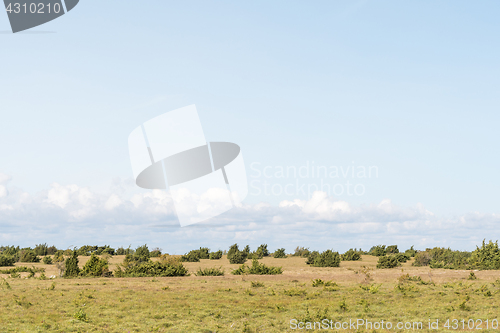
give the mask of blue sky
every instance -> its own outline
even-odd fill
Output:
[[[63,247],[85,243],[110,243],[114,246],[147,243],[179,254],[194,246],[207,245],[224,248],[237,241],[255,246],[263,242],[292,251],[297,245],[344,250],[350,247],[368,247],[377,243],[397,243],[403,246],[448,246],[471,249],[483,238],[500,239],[498,197],[500,160],[498,156],[500,88],[498,2],[490,1],[475,3],[463,1],[444,2],[350,1],[263,1],[243,2],[213,1],[117,3],[86,0],[65,16],[24,33],[8,34],[10,28],[6,14],[0,15],[2,73],[0,77],[0,167],[0,187],[0,243],[27,245],[45,241]],[[134,187],[127,146],[128,133],[143,122],[165,112],[195,103],[208,140],[235,142],[241,146],[250,180],[262,188],[264,180],[275,186],[320,184],[321,179],[272,178],[256,177],[255,169],[311,165],[342,168],[377,166],[378,177],[323,179],[331,185],[350,182],[364,186],[363,195],[316,196],[311,193],[292,195],[257,195],[251,190],[241,211],[231,212],[212,222],[220,227],[177,228],[167,197]],[[127,204],[134,195],[151,199],[155,206],[107,210],[104,206],[114,194]],[[309,232],[317,227],[321,237]],[[293,209],[285,208],[296,199]],[[81,197],[93,198],[90,204]]]

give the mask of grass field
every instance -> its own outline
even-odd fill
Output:
[[[476,280],[468,280],[470,271],[458,271],[412,267],[410,261],[395,269],[375,269],[377,257],[365,256],[359,262],[341,262],[340,268],[316,268],[305,265],[305,258],[291,257],[284,259],[265,258],[259,261],[268,265],[283,266],[283,275],[267,276],[244,275],[234,276],[229,273],[239,265],[231,265],[225,257],[219,260],[202,260],[198,263],[183,263],[192,274],[200,268],[222,266],[226,275],[218,277],[199,277],[195,276],[164,278],[90,278],[37,280],[25,278],[27,273],[16,279],[4,274],[0,280],[0,332],[275,332],[314,331],[292,329],[291,320],[296,318],[297,322],[318,322],[326,318],[334,323],[360,319],[373,322],[390,321],[394,327],[398,322],[408,323],[423,322],[422,331],[437,331],[428,329],[429,320],[438,321],[439,331],[473,331],[481,327],[483,332],[496,332],[500,330],[491,328],[500,317],[500,271],[475,271]],[[59,274],[54,265],[16,263],[15,265],[46,268],[46,277]],[[332,329],[315,331],[347,331],[371,332],[376,328],[363,326],[356,329]],[[312,281],[316,279],[336,282],[314,287]],[[113,256],[110,268],[123,261],[124,256]],[[381,329],[376,331],[409,331],[393,327],[389,330]],[[89,257],[79,257],[81,267]],[[443,327],[449,318],[450,329]]]

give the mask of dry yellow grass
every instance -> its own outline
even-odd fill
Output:
[[[500,283],[494,283],[500,276],[499,271],[476,271],[477,280],[467,281],[470,272],[412,267],[410,261],[399,268],[383,270],[375,269],[377,257],[363,256],[363,261],[341,263],[340,268],[321,268],[306,266],[304,258],[294,257],[283,259],[265,258],[260,261],[268,265],[283,266],[283,275],[267,276],[235,276],[228,273],[240,265],[231,265],[225,257],[219,260],[202,260],[198,263],[183,263],[192,274],[199,268],[222,266],[227,275],[219,277],[198,277],[194,276],[167,278],[102,278],[56,279],[44,280],[4,277],[0,281],[0,332],[282,332],[291,331],[290,319],[317,320],[325,317],[335,321],[362,318],[390,321],[421,321],[427,324],[429,318],[439,319],[442,324],[447,318],[498,320],[500,303]],[[398,278],[407,273],[411,276],[420,276],[425,283],[431,280],[436,284],[425,285],[414,282],[406,282],[398,289]],[[334,280],[338,287],[313,287],[311,281],[318,278],[325,281]],[[55,266],[36,263],[32,266],[46,268],[46,276],[59,275]],[[110,259],[111,269],[123,260],[124,256],[115,256]],[[89,257],[79,257],[81,267]],[[264,287],[253,287],[251,282],[260,282]]]

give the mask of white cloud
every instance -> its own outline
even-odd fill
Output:
[[[117,195],[116,194],[112,194],[108,199],[104,205],[104,208],[109,211],[110,211],[120,206],[123,202],[121,198]]]
[[[208,246],[215,249],[224,248],[235,242],[249,243],[254,247],[267,242],[271,248],[284,246],[289,252],[299,245],[321,250],[328,248],[343,250],[353,247],[368,247],[378,244],[398,244],[403,247],[414,245],[419,248],[430,246],[449,246],[459,249],[472,249],[484,238],[500,239],[498,232],[500,216],[495,214],[471,213],[456,217],[445,218],[436,216],[420,204],[409,207],[401,207],[387,199],[372,205],[354,206],[347,202],[335,200],[323,192],[315,192],[309,200],[282,201],[278,206],[261,203],[253,205],[244,204],[207,222],[184,228],[179,227],[172,199],[168,192],[160,190],[143,191],[124,181],[115,181],[112,188],[104,193],[98,193],[89,188],[72,185],[52,184],[48,190],[33,195],[13,187],[0,186],[0,245],[6,242],[28,247],[41,242],[53,243],[60,247],[88,244],[137,245],[146,243],[164,248],[169,253],[183,253],[190,249],[201,246]],[[215,197],[207,197],[204,202],[208,205]],[[11,179],[3,174],[1,179]]]
[[[5,174],[0,172],[0,185],[4,185],[8,183],[12,178],[11,176]]]
[[[0,199],[8,196],[8,191],[6,187],[2,185],[0,185]]]

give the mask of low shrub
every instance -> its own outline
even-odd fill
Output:
[[[248,268],[247,266],[243,264],[244,265],[242,265],[237,269],[231,271],[231,274],[236,275],[243,275],[247,273],[247,268]]]
[[[356,261],[361,260],[361,250],[359,251],[356,249],[350,249],[341,255],[341,260],[344,261]]]
[[[35,255],[40,256],[46,256],[48,251],[48,246],[45,242],[45,244],[37,244],[33,250],[35,254]]]
[[[324,285],[324,281],[321,279],[314,279],[312,282],[312,287],[319,287]]]
[[[257,259],[262,259],[263,257],[263,255],[261,251],[257,252],[259,251],[255,251],[250,253],[249,253],[247,257],[247,259],[252,259],[250,260]]]
[[[90,258],[86,263],[81,271],[81,275],[84,276],[98,277],[103,276],[109,276],[108,263],[108,261],[104,259],[99,258],[98,256],[93,253],[92,254]]]
[[[405,252],[405,254],[406,254],[410,257],[416,257],[414,256],[418,253],[417,252],[414,248],[414,246],[411,246],[409,250],[408,248]]]
[[[251,251],[250,250],[250,246],[248,245],[246,245],[244,249],[241,251],[244,257],[247,258],[248,258],[249,255]]]
[[[72,251],[72,256],[65,261],[65,269],[64,274],[63,276],[67,278],[73,277],[77,277],[80,273],[80,268],[79,270],[78,264],[79,260],[78,259],[78,255],[76,250]]]
[[[385,269],[398,267],[400,264],[400,263],[394,255],[390,255],[392,256],[380,256],[376,267],[378,268]]]
[[[45,269],[43,268],[39,268],[33,267],[31,268],[23,266],[18,266],[14,268],[2,270],[0,270],[0,274],[8,274],[24,272],[28,272],[33,274],[41,272],[45,272]]]
[[[423,266],[427,266],[430,264],[431,260],[430,254],[426,251],[422,251],[415,254],[414,259],[415,257],[414,263],[413,261],[412,266],[416,266],[419,267]]]
[[[200,260],[200,258],[198,250],[191,250],[191,251],[181,257],[181,261],[186,262],[199,262]]]
[[[259,263],[257,259],[253,259],[252,261],[252,265],[249,267],[245,265],[241,265],[238,269],[232,271],[231,274],[236,275],[250,274],[255,275],[275,275],[282,274],[283,271],[281,267],[269,266],[264,265],[266,264]]]
[[[231,265],[232,264],[242,264],[246,262],[247,257],[243,251],[240,251],[237,244],[233,244],[230,248],[227,254],[227,257]]]
[[[200,259],[209,259],[209,255],[210,251],[209,248],[204,247],[206,248],[199,247],[201,248],[197,251],[199,251],[199,255]]]
[[[397,254],[399,253],[398,246],[396,245],[391,245],[386,247],[386,254]]]
[[[311,265],[313,265],[315,260],[318,255],[319,257],[319,252],[317,251],[312,251],[311,253],[310,251],[307,257],[306,264]]]
[[[35,262],[40,262],[40,258],[36,255],[35,251],[32,250],[28,248],[29,249],[24,249],[20,251],[19,261],[22,262],[28,262],[26,263]]]
[[[454,251],[450,249],[436,247],[431,249],[427,249],[423,251],[418,252],[415,256],[415,260],[412,265],[415,266],[426,266],[428,265],[432,268],[459,269],[469,269],[473,267],[469,262],[471,256],[471,252],[461,251]]]
[[[477,269],[494,270],[500,269],[500,250],[498,245],[498,241],[494,242],[490,240],[487,245],[484,239],[481,247],[477,247],[472,253],[469,261],[471,266]]]
[[[307,257],[309,257],[308,256],[310,252],[308,248],[301,247],[297,246],[292,256]]]
[[[210,256],[208,248],[203,248],[199,247],[201,248],[197,250],[192,250],[188,253],[182,256],[182,261],[187,262],[199,262],[201,258],[202,259],[209,259]]]
[[[78,256],[90,256],[92,252],[96,250],[97,248],[97,246],[83,245],[85,246],[82,246],[76,250]]]
[[[197,272],[194,274],[197,276],[223,276],[224,274],[224,270],[221,268],[223,267],[218,267],[213,268],[207,268],[203,269],[199,268]]]
[[[401,263],[404,263],[408,261],[409,259],[410,261],[410,256],[404,253],[398,253],[393,256],[395,256],[397,261]]]
[[[64,260],[64,251],[60,250],[56,252],[53,257],[53,262],[63,262]]]
[[[105,245],[104,247],[99,247],[98,250],[96,250],[95,254],[100,255],[102,255],[107,254],[112,256],[115,255],[116,252],[115,249],[114,249],[109,246]]]
[[[315,256],[312,266],[319,267],[339,267],[340,265],[340,260],[341,262],[340,256],[338,252],[334,252],[331,250],[327,250]]]
[[[42,261],[44,262],[42,263],[49,265],[53,263],[52,257],[50,256],[45,256]]]
[[[78,320],[84,322],[88,322],[88,317],[84,309],[79,309],[78,311],[74,313],[73,317]]]
[[[386,254],[386,246],[384,245],[376,245],[371,248],[368,253],[373,256],[385,256]]]
[[[115,252],[116,255],[125,255],[130,254],[134,251],[129,248],[125,249],[123,247],[119,247]]]
[[[223,252],[220,250],[219,250],[215,252],[210,252],[209,257],[210,260],[217,260],[222,258]]]
[[[179,265],[182,261],[181,256],[171,255],[167,254],[163,254],[159,259],[159,263],[160,262],[164,264],[169,264],[175,266]]]
[[[269,256],[269,252],[267,248],[267,244],[262,244],[256,249],[258,250],[254,251],[263,257]]]
[[[262,275],[275,275],[282,274],[283,271],[281,267],[271,266],[267,266],[264,264],[258,262],[258,260],[254,259],[252,261],[252,266],[249,267],[248,272],[249,274]]]
[[[277,249],[274,253],[273,256],[275,258],[286,258],[287,256],[286,257],[285,249],[283,248],[279,248],[281,249]]]
[[[150,253],[150,257],[155,258],[159,257],[163,254],[162,253],[160,248],[157,248],[153,249]]]
[[[14,256],[5,255],[1,254],[0,257],[0,266],[14,266],[14,264],[16,260]]]
[[[149,260],[151,256],[147,244],[144,245],[140,246],[134,251],[133,257],[136,258],[134,259],[143,262],[145,262]]]
[[[163,263],[159,261],[154,262],[150,260],[147,262],[139,263],[134,265],[130,265],[126,267],[122,270],[120,266],[113,272],[116,277],[165,277],[180,276],[184,276],[188,275],[187,269],[181,264],[176,265],[172,265],[167,263]]]

